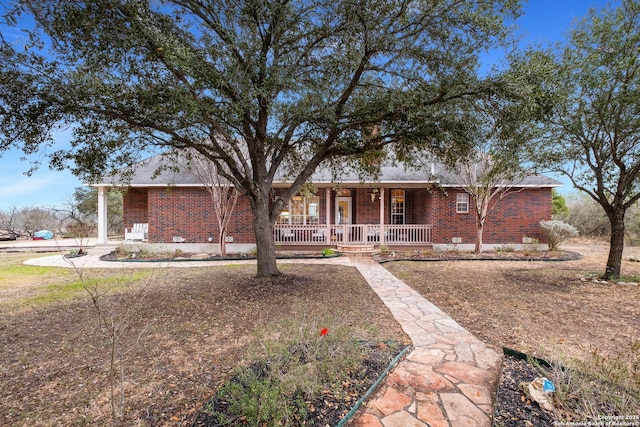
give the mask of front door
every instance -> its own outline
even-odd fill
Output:
[[[349,229],[349,225],[352,221],[352,201],[351,197],[336,197],[335,202],[336,209],[335,212],[335,223],[337,226],[335,232],[337,242],[348,243]],[[338,226],[342,224],[342,228]]]
[[[352,224],[352,201],[351,197],[336,197],[336,215],[335,222],[337,225],[342,224]]]

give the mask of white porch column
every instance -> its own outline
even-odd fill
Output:
[[[104,244],[108,243],[107,228],[107,207],[106,188],[103,186],[98,186],[98,222],[97,227],[98,229],[97,244]]]
[[[380,194],[379,198],[380,204],[380,214],[379,212],[380,220],[380,245],[386,244],[385,243],[384,222],[384,212],[385,200],[384,195],[385,193],[384,188],[380,188]]]
[[[328,245],[331,241],[331,230],[330,226],[331,222],[330,220],[331,216],[331,211],[330,207],[331,201],[331,188],[327,187],[325,192],[326,196],[325,208],[326,214],[325,219],[326,217],[325,224],[326,222],[325,243]]]

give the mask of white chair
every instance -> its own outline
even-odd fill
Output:
[[[313,240],[318,241],[322,241],[326,240],[326,235],[327,230],[324,228],[320,229],[317,229],[312,235]]]
[[[133,228],[132,226],[131,230],[125,228],[125,240],[148,240],[148,223],[134,223]]]
[[[295,233],[290,229],[281,229],[280,232],[280,239],[283,240],[289,241],[294,239],[295,237]]]

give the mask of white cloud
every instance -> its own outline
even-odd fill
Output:
[[[75,188],[81,184],[75,178],[71,177],[64,173],[50,173],[28,177],[20,174],[18,179],[13,179],[14,176],[2,174],[0,177],[0,210],[5,210],[14,206],[18,207],[37,206],[61,206],[71,197]]]

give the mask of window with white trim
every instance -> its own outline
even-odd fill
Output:
[[[405,191],[400,189],[395,189],[391,191],[391,224],[405,224]]]
[[[296,225],[305,224],[319,224],[319,196],[303,196],[299,195],[291,198],[288,205],[287,209],[281,211],[278,221],[279,224],[292,224]]]
[[[469,211],[469,194],[467,193],[457,193],[456,196],[456,213],[468,213]]]

